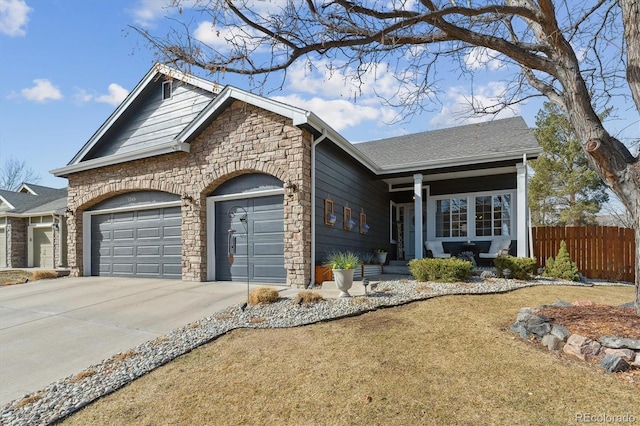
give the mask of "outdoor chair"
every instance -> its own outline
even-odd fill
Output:
[[[431,253],[430,257],[437,258],[450,258],[451,254],[445,252],[441,241],[425,241],[425,247],[427,251],[427,255],[429,258],[429,253]]]
[[[492,240],[492,241],[488,252],[482,252],[478,254],[480,259],[487,259],[491,260],[495,259],[500,256],[504,256],[508,255],[511,244],[511,240],[507,238],[500,238]]]

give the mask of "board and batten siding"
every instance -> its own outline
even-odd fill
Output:
[[[326,141],[316,146],[316,262],[322,265],[328,252],[339,250],[350,250],[356,252],[370,252],[377,248],[386,248],[390,250],[389,219],[389,194],[387,185],[364,167],[354,160],[330,141]],[[324,216],[324,201],[327,197],[334,202],[334,212],[338,218],[334,226],[325,225]],[[343,208],[347,204],[352,210],[352,219],[357,223],[352,230],[348,231],[343,228]],[[370,230],[367,234],[359,234],[359,215],[363,210],[366,215]]]
[[[90,154],[90,158],[96,158],[138,150],[165,143],[171,142],[208,104],[216,96],[212,93],[185,83],[173,82],[173,93],[171,98],[162,100],[162,81],[158,80],[149,86],[137,99],[138,107],[129,109],[136,113],[122,117],[109,130],[109,134],[114,136],[109,144],[104,144]]]

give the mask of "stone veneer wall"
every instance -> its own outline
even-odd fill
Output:
[[[312,137],[310,133],[293,125],[289,119],[236,100],[192,142],[189,153],[178,152],[90,170],[69,175],[68,206],[73,212],[68,218],[68,262],[73,276],[83,275],[82,213],[97,203],[118,194],[142,190],[159,190],[183,196],[182,209],[182,278],[187,281],[205,281],[207,269],[206,224],[206,197],[220,184],[242,174],[259,172],[272,175],[285,182],[290,181],[296,185],[297,191],[284,195],[284,251],[288,285],[301,288],[310,282],[311,272],[310,258],[311,254],[311,164],[310,151]],[[192,196],[192,202],[185,196]]]
[[[6,228],[7,238],[7,267],[12,268],[20,268],[27,267],[28,256],[27,245],[28,234],[27,232],[29,219],[27,218],[7,217],[7,224]]]

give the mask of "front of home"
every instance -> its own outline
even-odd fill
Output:
[[[244,281],[281,283],[304,288],[314,280],[314,267],[332,250],[372,251],[375,247],[390,250],[390,258],[405,259],[425,256],[424,243],[428,240],[442,241],[446,251],[460,251],[462,243],[475,242],[481,251],[496,237],[510,237],[514,254],[527,255],[526,198],[526,160],[537,156],[540,149],[521,117],[360,144],[351,144],[313,113],[229,86],[223,87],[162,65],[156,65],[68,164],[52,173],[68,179],[68,263],[74,275],[175,278],[190,281]]]
[[[24,183],[16,191],[0,190],[0,268],[22,268],[31,267],[51,269],[65,267],[67,250],[66,243],[66,224],[65,217],[67,193],[66,189],[57,189],[28,183]]]

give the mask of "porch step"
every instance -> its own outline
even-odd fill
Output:
[[[404,260],[391,260],[388,265],[385,265],[383,269],[385,275],[386,274],[410,275],[408,267],[408,261]]]

